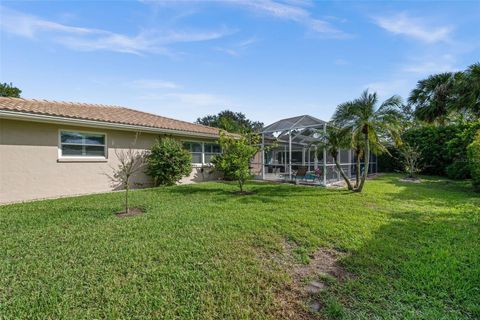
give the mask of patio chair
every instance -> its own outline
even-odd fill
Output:
[[[294,174],[294,179],[296,180],[298,179],[303,180],[307,178],[307,174],[308,168],[304,166],[300,166]]]

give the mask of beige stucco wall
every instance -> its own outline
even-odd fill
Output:
[[[94,128],[79,127],[64,125],[0,119],[0,203],[5,203],[46,198],[111,191],[115,189],[108,175],[112,175],[113,169],[118,166],[118,159],[115,152],[129,147],[135,139],[135,132]],[[108,149],[107,160],[82,162],[60,162],[58,158],[58,135],[60,129],[86,131],[106,133]],[[214,179],[218,177],[208,169],[194,168],[190,176],[183,178],[180,183],[187,183]],[[142,133],[138,136],[135,146],[139,149],[149,149],[159,135],[148,133]],[[145,174],[140,173],[134,178],[135,186],[140,187],[146,187],[151,186],[151,181]],[[183,140],[191,140],[187,138],[177,138]]]

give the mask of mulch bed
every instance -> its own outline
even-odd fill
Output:
[[[128,217],[133,216],[142,215],[144,212],[141,208],[135,207],[131,208],[130,207],[128,213],[124,211],[116,212],[115,215],[120,218]]]

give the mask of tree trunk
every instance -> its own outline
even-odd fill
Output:
[[[355,191],[360,192],[362,192],[365,181],[368,175],[369,168],[370,148],[369,144],[368,131],[365,134],[365,140],[364,167],[364,172],[361,178],[361,179],[360,183],[358,187]]]
[[[240,192],[243,193],[243,183],[240,178],[239,182]]]
[[[353,188],[349,179],[346,175],[339,163],[337,157],[337,156],[332,154],[332,156],[333,158],[338,171],[339,171],[342,177],[345,181],[347,185],[348,189],[349,190],[353,190]]]
[[[356,152],[356,171],[355,184],[354,188],[358,188],[360,179],[360,169],[361,171],[360,156],[361,152],[357,151]]]
[[[129,214],[129,208],[128,197],[129,189],[128,180],[126,185],[125,200],[125,213]]]

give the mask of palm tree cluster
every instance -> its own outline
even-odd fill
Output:
[[[332,120],[320,139],[320,145],[327,150],[328,154],[333,157],[336,167],[345,181],[349,190],[361,193],[368,175],[369,161],[371,153],[379,154],[383,152],[388,152],[386,146],[387,142],[401,143],[400,138],[400,133],[402,125],[400,108],[402,104],[400,96],[393,96],[379,104],[377,93],[369,93],[367,89],[360,97],[351,101],[340,104],[337,108]],[[343,170],[338,160],[338,153],[340,149],[351,149],[355,152],[356,166],[356,179],[353,185],[348,177]],[[362,158],[364,165],[363,174],[361,171],[361,162]]]
[[[416,118],[421,121],[442,125],[446,124],[452,117],[457,118],[463,118],[469,120],[480,117],[480,63],[475,63],[467,68],[465,71],[455,72],[449,72],[432,75],[425,79],[421,80],[417,83],[416,87],[411,93],[408,99],[409,104],[415,107],[414,113]]]

